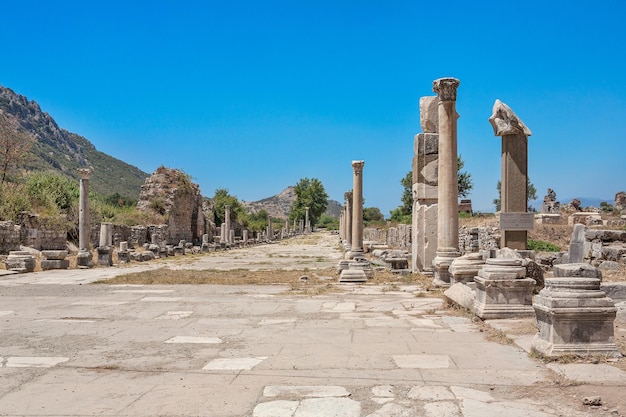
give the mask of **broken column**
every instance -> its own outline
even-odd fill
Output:
[[[539,332],[533,340],[532,349],[548,357],[554,357],[571,354],[585,356],[621,357],[614,340],[614,322],[617,310],[613,301],[600,289],[601,271],[586,263],[554,265],[554,278],[545,278],[545,286],[535,298],[533,306],[536,313]]]
[[[433,261],[436,255],[437,243],[437,234],[438,162],[438,96],[420,97],[420,122],[423,133],[416,135],[414,139],[414,148],[412,190],[413,198],[412,221],[412,272],[420,272],[429,275],[433,274]]]
[[[92,255],[89,249],[90,241],[89,235],[90,231],[89,206],[89,179],[91,170],[86,168],[77,169],[80,175],[79,204],[79,251],[77,255],[77,267],[92,267],[93,265]]]
[[[439,142],[438,147],[438,184],[437,245],[436,256],[433,261],[434,275],[434,285],[445,286],[450,284],[449,266],[456,257],[460,256],[458,241],[458,186],[457,123],[458,116],[455,106],[457,91],[460,81],[454,78],[443,78],[433,81],[433,89],[438,95]]]
[[[113,251],[112,244],[112,223],[104,222],[101,223],[99,245],[97,249],[98,259],[98,265],[105,266],[112,266],[112,255]]]
[[[231,240],[230,234],[231,228],[231,220],[230,205],[225,205],[225,241],[232,244],[234,242],[232,241]]]
[[[130,254],[128,248],[128,242],[123,240],[120,244],[118,254],[118,262],[121,263],[126,263],[130,262]]]
[[[526,268],[524,264],[524,260],[518,252],[508,248],[498,249],[495,258],[488,258],[485,265],[474,279],[476,286],[476,297],[474,307],[474,313],[483,319],[493,319],[517,317],[533,316],[532,297],[535,280],[526,277]]]
[[[305,207],[305,233],[311,233],[311,228],[309,216],[309,212],[310,208],[309,207]]]
[[[249,235],[249,231],[246,229],[245,228],[242,232],[242,239],[244,246],[246,246],[248,245]]]
[[[345,203],[344,209],[345,209],[345,233],[344,250],[349,251],[352,245],[352,210],[353,192],[349,191],[344,193]]]
[[[272,221],[270,217],[268,216],[267,234],[266,238],[268,242],[272,240],[273,240],[273,232]]]
[[[502,137],[501,170],[501,203],[500,226],[502,230],[501,247],[507,247],[524,251],[527,247],[527,231],[534,226],[534,213],[527,213],[528,153],[528,138],[532,133],[510,108],[499,100],[496,100],[493,107],[493,114],[489,119],[494,131],[494,135]],[[507,224],[506,228],[503,223]]]

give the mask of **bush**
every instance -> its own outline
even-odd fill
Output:
[[[31,211],[31,203],[27,193],[22,185],[11,183],[4,183],[0,188],[0,220],[10,220],[15,222],[19,214],[24,211]]]
[[[559,252],[561,248],[551,243],[546,241],[529,239],[527,241],[527,248],[530,250],[534,250],[538,252]]]

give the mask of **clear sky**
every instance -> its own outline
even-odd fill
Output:
[[[495,98],[507,103],[534,133],[529,140],[529,174],[541,200],[550,186],[559,198],[594,197],[612,200],[626,185],[626,1],[383,1],[303,0],[223,1],[37,1],[5,1],[0,8],[0,84],[38,102],[62,127],[88,138],[98,149],[150,173],[161,165],[182,169],[199,182],[203,195],[212,196],[216,188],[226,188],[241,200],[251,201],[271,196],[304,177],[319,177],[331,198],[343,202],[343,193],[352,188],[352,160],[363,159],[365,207],[379,207],[385,215],[402,203],[400,179],[411,169],[414,135],[420,132],[418,103],[421,96],[432,95],[432,80],[453,75],[462,81],[458,91],[458,149],[473,180],[472,198],[475,210],[490,210],[500,175],[500,138],[495,137],[488,121]]]

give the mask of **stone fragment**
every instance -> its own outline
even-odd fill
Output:
[[[586,263],[569,263],[567,264],[563,264],[555,265],[553,269],[553,273],[555,278],[562,277],[570,277],[591,278],[595,278],[602,279],[602,274],[600,270]]]
[[[602,404],[601,397],[599,396],[591,396],[589,397],[583,397],[582,402],[584,405],[595,406],[601,406]]]
[[[461,283],[455,283],[443,293],[447,299],[456,304],[471,312],[474,308],[475,298],[475,293],[468,285]]]
[[[497,99],[496,98],[492,111],[492,116],[488,119],[493,128],[495,136],[513,135],[522,134],[526,136],[531,136],[532,132],[529,129],[506,104]]]
[[[457,258],[452,262],[449,268],[449,271],[451,275],[451,284],[473,282],[475,277],[485,264],[485,260],[480,253],[469,253]]]
[[[5,261],[6,269],[12,271],[23,273],[33,272],[36,265],[36,260],[29,252],[25,251],[10,251]]]
[[[55,259],[48,259],[46,260],[41,260],[40,265],[43,271],[44,270],[68,269],[69,267],[69,260],[65,259],[61,260]]]
[[[439,129],[438,104],[438,96],[425,96],[420,98],[419,104],[420,114],[420,125],[423,133],[438,133]]]
[[[570,263],[578,263],[582,262],[585,257],[585,247],[586,243],[585,236],[585,225],[581,224],[575,224],[574,227],[571,241],[569,247],[569,259],[568,257]]]

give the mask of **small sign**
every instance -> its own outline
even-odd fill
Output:
[[[506,212],[508,213],[500,212],[500,229],[510,231],[517,231],[530,230],[534,229],[534,213],[520,212]]]

